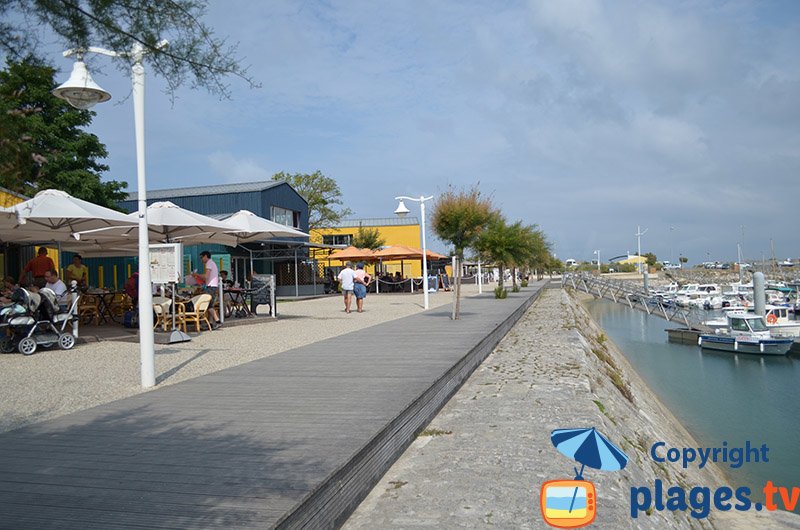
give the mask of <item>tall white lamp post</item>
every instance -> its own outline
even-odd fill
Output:
[[[143,389],[155,386],[154,346],[151,275],[150,270],[146,193],[144,130],[144,68],[142,62],[145,52],[141,44],[135,43],[130,52],[117,52],[95,47],[67,50],[63,54],[66,58],[75,55],[77,59],[70,77],[66,82],[52,91],[55,96],[65,100],[77,109],[88,109],[99,103],[110,99],[111,95],[96,84],[91,77],[82,59],[85,53],[94,53],[114,57],[128,57],[132,64],[132,89],[134,112],[137,165],[138,225],[139,250],[138,304],[141,372],[141,382]],[[160,48],[167,45],[167,41],[160,41],[156,47]]]
[[[635,235],[637,236],[638,254],[639,258],[641,257],[641,237],[647,233],[648,229],[645,229],[643,232],[640,227],[641,226],[637,226],[637,232]],[[639,272],[643,274],[644,268],[643,269],[641,258],[638,264],[639,268]]]
[[[434,196],[426,197],[422,196],[415,198],[403,196],[399,196],[394,199],[400,201],[397,208],[394,213],[400,217],[405,217],[409,212],[403,201],[408,200],[420,203],[421,215],[421,234],[423,258],[422,257],[423,278],[424,308],[426,311],[429,307],[428,279],[427,260],[426,233],[425,202],[432,199]]]

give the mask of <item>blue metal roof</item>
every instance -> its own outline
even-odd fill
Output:
[[[191,187],[154,190],[147,190],[147,200],[166,199],[177,197],[182,197],[238,193],[262,191],[283,184],[285,181],[258,181],[260,182],[240,183]],[[130,192],[125,200],[138,200],[138,192]]]
[[[355,219],[342,220],[335,228],[348,228],[353,227],[357,228],[361,226],[369,227],[378,226],[402,226],[419,225],[419,220],[415,217],[407,217],[403,218],[397,217],[389,217],[385,218],[377,218]]]

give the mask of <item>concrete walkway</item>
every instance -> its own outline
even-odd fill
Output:
[[[0,435],[0,528],[255,528],[333,525],[341,522],[397,456],[530,304],[539,284],[500,302],[487,295],[462,300],[462,320],[453,323],[447,306],[311,344],[279,354]]]

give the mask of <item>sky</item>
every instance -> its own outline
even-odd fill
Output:
[[[739,243],[746,259],[800,257],[797,217],[800,205],[800,3],[792,1],[569,0],[495,1],[282,1],[209,0],[205,22],[238,45],[239,56],[261,88],[252,89],[238,78],[230,78],[231,99],[221,100],[201,90],[179,89],[173,101],[165,92],[164,80],[149,76],[146,103],[147,187],[153,189],[269,179],[275,172],[322,172],[339,183],[346,204],[358,218],[392,216],[395,195],[439,195],[449,187],[479,187],[510,220],[540,225],[559,259],[591,260],[598,249],[602,260],[637,250],[637,229],[644,231],[641,250],[675,262],[683,254],[693,264],[708,260],[735,260]],[[111,65],[93,72],[96,81],[113,94],[115,103],[98,106],[91,129],[109,148],[110,177],[137,187],[130,80]],[[55,48],[53,61],[67,78],[72,63]]]

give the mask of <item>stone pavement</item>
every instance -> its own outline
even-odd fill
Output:
[[[676,420],[661,404],[583,310],[560,289],[547,289],[382,479],[345,524],[344,530],[455,528],[549,529],[540,516],[539,495],[543,481],[573,478],[573,461],[557,452],[548,437],[555,428],[597,427],[632,458],[623,471],[607,472],[586,468],[583,476],[597,486],[597,518],[590,528],[613,529],[720,528],[800,528],[796,515],[732,512],[707,520],[693,519],[687,512],[653,511],[634,520],[630,515],[630,487],[652,485],[658,477],[667,484],[700,485],[712,487],[726,483],[719,470],[657,466],[646,452],[655,440],[668,440],[673,447],[698,447]]]

